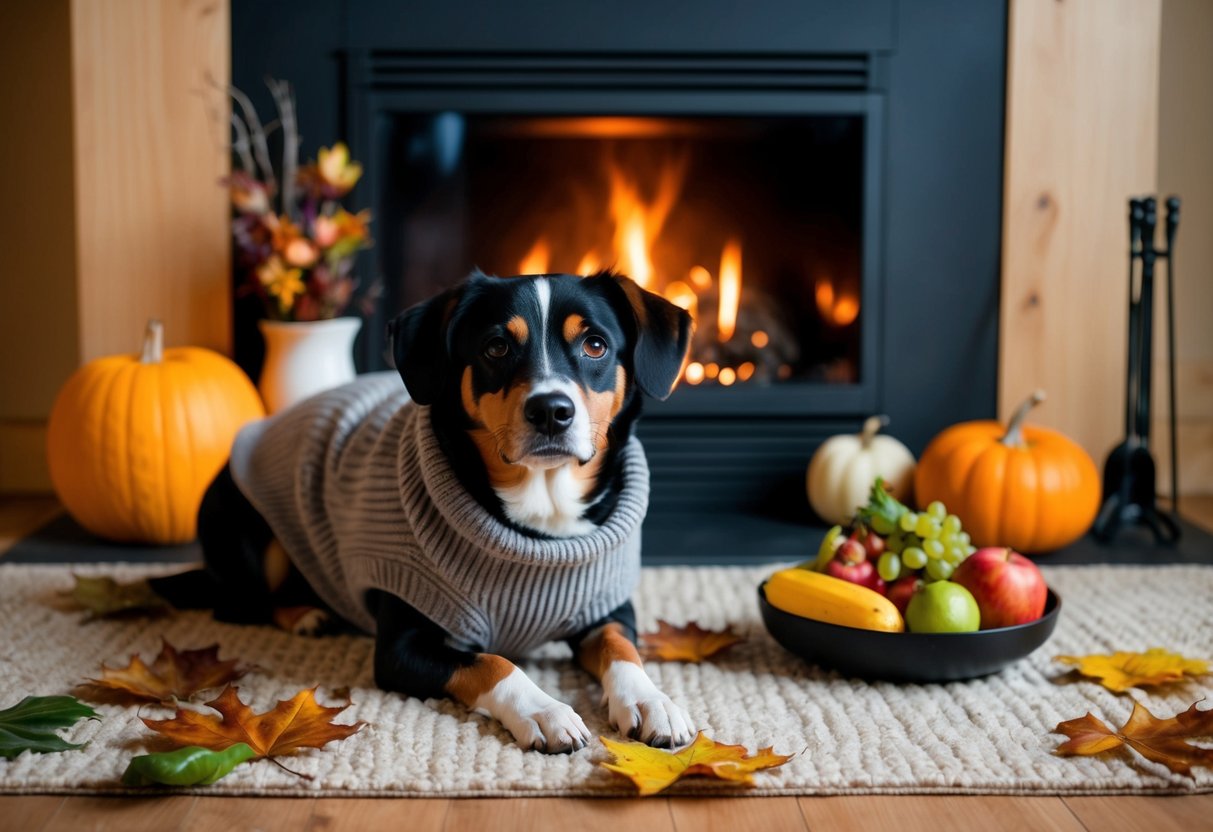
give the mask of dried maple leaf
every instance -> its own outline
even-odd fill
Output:
[[[257,715],[238,698],[238,689],[229,686],[206,705],[219,712],[219,716],[178,708],[175,717],[165,720],[142,719],[145,725],[182,746],[194,745],[213,750],[223,750],[239,742],[247,743],[256,753],[256,757],[273,757],[291,753],[301,748],[319,748],[331,741],[343,739],[357,732],[365,723],[360,721],[349,725],[332,724],[331,720],[349,706],[349,701],[339,707],[324,707],[317,702],[314,688],[302,690],[289,700],[280,701],[269,711]]]
[[[149,668],[137,654],[131,656],[130,662],[125,668],[111,668],[103,664],[101,668],[101,678],[89,679],[89,684],[104,689],[119,691],[135,698],[150,701],[167,701],[175,699],[188,699],[201,691],[222,686],[240,678],[247,672],[247,668],[238,667],[239,660],[218,661],[219,644],[200,649],[179,651],[162,637],[162,649]]]
[[[683,627],[676,627],[663,620],[658,620],[658,632],[642,634],[642,650],[644,658],[698,663],[746,640],[732,631],[731,625],[721,632],[701,629],[697,623],[692,622]]]
[[[1151,761],[1165,765],[1174,772],[1192,777],[1191,766],[1213,767],[1213,749],[1191,745],[1187,740],[1213,737],[1213,709],[1199,710],[1194,702],[1188,710],[1168,719],[1161,719],[1155,716],[1139,702],[1135,702],[1131,716],[1119,731],[1113,731],[1103,722],[1089,713],[1083,717],[1060,723],[1054,731],[1070,738],[1055,750],[1062,756],[1093,755],[1126,745]]]
[[[698,775],[712,777],[737,783],[752,784],[754,772],[783,765],[792,757],[773,753],[772,747],[762,749],[752,756],[748,756],[744,746],[718,743],[700,732],[691,744],[679,751],[672,752],[654,748],[640,742],[621,742],[600,738],[612,757],[612,761],[600,763],[604,768],[628,777],[635,783],[641,796],[656,794],[683,777]]]
[[[125,615],[145,615],[152,616],[166,614],[169,610],[167,603],[153,592],[147,581],[143,580],[122,584],[107,576],[93,577],[74,575],[75,583],[72,589],[60,594],[89,613],[85,620]]]
[[[1152,648],[1143,653],[1125,652],[1079,656],[1062,655],[1055,657],[1057,661],[1077,666],[1077,673],[1095,679],[1106,688],[1115,692],[1123,692],[1133,687],[1149,685],[1160,685],[1181,681],[1187,676],[1197,676],[1209,673],[1209,661],[1190,659],[1160,648]]]

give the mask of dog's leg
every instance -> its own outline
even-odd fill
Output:
[[[611,726],[623,734],[657,747],[679,747],[690,742],[694,736],[693,723],[686,711],[656,687],[644,670],[635,643],[634,613],[630,602],[611,614],[606,621],[591,629],[573,645],[580,664],[602,683]]]
[[[376,686],[420,698],[449,697],[500,722],[522,747],[553,753],[576,751],[586,745],[591,737],[582,720],[573,709],[544,692],[517,667],[501,656],[462,650],[447,644],[447,633],[399,599],[384,593],[377,593],[372,603],[378,604],[374,669]]]

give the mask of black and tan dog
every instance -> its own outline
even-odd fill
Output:
[[[624,486],[621,456],[641,409],[641,392],[665,399],[674,386],[689,348],[691,322],[688,313],[620,276],[606,273],[585,278],[556,274],[503,279],[474,275],[461,285],[403,313],[390,327],[397,368],[413,401],[428,408],[434,434],[462,487],[503,525],[535,538],[560,539],[590,534],[610,518]],[[374,589],[362,600],[375,622],[375,681],[382,688],[419,697],[449,696],[500,721],[523,747],[555,752],[580,749],[591,737],[578,714],[543,691],[506,658],[463,644],[400,597]],[[153,581],[156,590],[179,606],[210,606],[225,620],[298,624],[300,608],[323,606],[298,569],[282,559],[272,531],[225,470],[206,493],[198,524],[206,561],[204,591],[196,573]],[[581,665],[601,682],[611,725],[624,734],[658,746],[679,746],[693,737],[692,721],[646,676],[636,649],[632,603],[628,602],[566,638]]]

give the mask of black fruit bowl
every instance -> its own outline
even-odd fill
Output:
[[[775,640],[788,650],[811,663],[846,675],[865,679],[905,682],[940,682],[970,679],[994,673],[1025,657],[1043,644],[1053,632],[1061,609],[1061,600],[1050,588],[1042,618],[1026,624],[967,633],[893,633],[848,627],[800,617],[775,608],[765,599],[765,583],[758,588],[759,604],[765,625]]]

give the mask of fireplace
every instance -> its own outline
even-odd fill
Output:
[[[905,5],[893,1],[697,3],[690,16],[669,4],[603,12],[525,1],[468,15],[436,2],[410,3],[407,19],[394,4],[357,0],[335,10],[315,4],[316,22],[304,39],[333,57],[329,75],[297,58],[301,33],[269,34],[264,3],[233,5],[234,77],[243,86],[266,73],[295,78],[305,136],[345,135],[367,172],[354,198],[375,215],[376,247],[360,266],[383,279],[387,297],[360,344],[362,369],[383,367],[383,325],[395,311],[432,295],[478,268],[500,275],[618,269],[692,312],[698,324],[690,362],[672,399],[648,406],[640,427],[654,476],[644,555],[651,562],[795,558],[806,554],[814,537],[802,481],[807,460],[820,441],[878,411],[891,413],[895,432],[918,451],[933,432],[953,420],[993,415],[1001,145],[1004,9],[974,9],[960,0]]]

